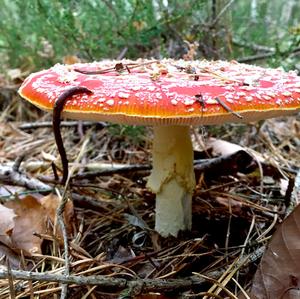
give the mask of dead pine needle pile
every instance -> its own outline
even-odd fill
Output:
[[[154,230],[155,196],[145,187],[151,166],[152,131],[148,128],[113,125],[98,122],[62,121],[61,131],[69,162],[70,178],[65,185],[60,184],[62,167],[52,131],[51,115],[39,111],[18,98],[17,85],[10,85],[9,95],[1,102],[0,127],[0,260],[0,298],[97,298],[266,298],[259,295],[263,290],[274,288],[268,278],[272,272],[283,285],[272,298],[280,298],[278,293],[297,292],[299,270],[292,269],[293,245],[285,241],[294,233],[300,234],[296,227],[300,211],[294,208],[299,200],[300,178],[300,116],[273,119],[256,123],[192,128],[196,189],[193,195],[193,224],[190,232],[180,232],[178,237],[161,238]],[[266,245],[270,243],[272,234],[279,229],[280,233],[270,245],[285,263],[280,272],[273,259],[263,264],[262,254],[267,255]],[[257,269],[262,279],[254,278]],[[57,218],[57,211],[61,208],[61,218]]]

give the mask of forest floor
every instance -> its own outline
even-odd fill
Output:
[[[293,192],[295,178],[300,165],[300,116],[294,116],[263,121],[259,123],[193,128],[192,133],[196,160],[206,159],[204,167],[201,162],[195,165],[197,185],[193,198],[193,226],[191,232],[181,232],[178,237],[161,238],[154,230],[155,198],[146,188],[146,180],[150,170],[152,128],[124,127],[99,123],[66,121],[61,127],[64,142],[73,175],[66,188],[58,183],[54,173],[60,175],[60,160],[52,134],[51,116],[36,109],[19,98],[16,85],[1,87],[2,98],[0,120],[0,193],[2,204],[0,211],[0,253],[2,265],[0,269],[0,298],[58,298],[62,288],[66,289],[64,283],[68,284],[68,298],[238,298],[244,292],[249,292],[257,266],[273,233],[295,204]],[[70,275],[66,277],[63,234],[57,224],[56,210],[63,196],[71,199],[65,207],[64,217],[68,234],[69,266]]]

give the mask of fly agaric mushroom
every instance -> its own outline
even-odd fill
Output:
[[[156,219],[155,228],[162,236],[177,235],[179,231],[191,229],[192,217],[191,201],[195,183],[193,164],[193,150],[189,132],[190,125],[205,125],[222,124],[226,122],[247,122],[300,112],[300,79],[295,72],[285,72],[280,69],[268,69],[234,62],[216,61],[177,61],[168,59],[160,61],[143,60],[137,61],[108,61],[70,65],[56,65],[50,69],[30,75],[24,82],[19,91],[21,96],[43,110],[52,111],[57,97],[70,88],[81,86],[91,90],[92,94],[73,95],[64,107],[63,116],[75,119],[80,119],[139,125],[150,125],[154,127],[153,157],[153,169],[146,185],[156,194]]]

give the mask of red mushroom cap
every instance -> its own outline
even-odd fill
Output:
[[[64,115],[71,118],[80,119],[102,120],[120,123],[154,125],[179,125],[220,124],[226,122],[246,122],[294,113],[300,110],[300,79],[295,72],[285,72],[280,69],[270,69],[238,63],[234,61],[179,61],[169,60],[158,61],[141,60],[137,61],[106,61],[82,64],[66,65],[58,64],[51,68],[31,75],[25,80],[19,91],[21,96],[42,109],[50,111],[59,95],[68,89],[75,86],[82,86],[91,90],[93,94],[75,95],[66,104],[64,108]],[[86,74],[81,72],[100,72],[100,74]],[[238,113],[243,119],[239,119],[233,112]]]

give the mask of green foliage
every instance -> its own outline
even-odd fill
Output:
[[[269,1],[265,0],[245,0],[233,1],[229,7],[222,12],[228,1],[220,0],[134,0],[89,0],[85,1],[67,0],[14,0],[0,0],[0,56],[2,68],[13,68],[20,67],[31,71],[47,67],[55,63],[63,61],[63,57],[69,55],[75,55],[86,61],[99,60],[105,58],[116,58],[123,52],[127,58],[148,57],[168,57],[181,58],[188,50],[187,41],[191,43],[195,42],[199,43],[197,58],[237,58],[252,55],[257,52],[255,45],[268,47],[276,52],[271,57],[262,61],[274,66],[282,65],[287,68],[295,67],[296,59],[290,56],[299,45],[300,36],[298,28],[300,23],[300,4],[293,0],[284,1],[278,0]],[[222,16],[215,22],[220,12]]]
[[[197,9],[199,1],[195,0],[183,5],[178,1],[173,1],[171,14],[161,1],[138,0],[100,1],[93,0],[83,1],[57,0],[30,0],[26,1],[18,0],[14,1],[0,0],[1,5],[0,16],[0,50],[1,56],[6,58],[7,66],[12,67],[28,67],[32,69],[36,69],[49,66],[56,62],[61,62],[63,57],[67,55],[76,55],[85,60],[97,60],[105,58],[117,58],[122,50],[127,49],[126,57],[131,58],[150,55],[151,51],[161,47],[161,43],[165,44],[170,35],[169,28],[170,24],[181,27],[190,22],[184,18],[193,12],[193,4]],[[180,8],[185,8],[184,14]]]
[[[112,136],[116,136],[120,137],[125,136],[126,138],[125,143],[137,145],[141,145],[144,140],[143,139],[145,135],[145,127],[143,126],[132,126],[128,125],[110,124],[108,128],[109,132]]]
[[[254,63],[264,63],[272,67],[282,67],[288,70],[300,67],[297,63],[299,59],[293,53],[299,52],[300,40],[300,30],[296,29],[300,27],[300,2],[292,0],[284,1],[275,0],[271,1],[266,0],[256,1],[248,1],[238,1],[232,7],[232,11],[233,21],[232,25],[233,33],[233,39],[238,43],[247,43],[246,47],[235,48],[237,56],[249,56],[257,53],[257,46],[264,46],[265,49],[260,52],[267,52],[267,49],[274,50],[272,55],[263,60],[253,60]],[[256,2],[257,6],[255,11],[251,4]]]

